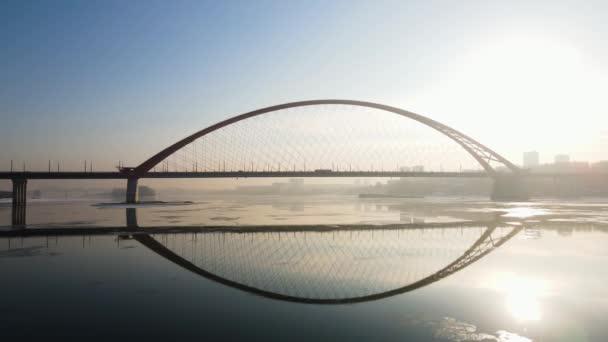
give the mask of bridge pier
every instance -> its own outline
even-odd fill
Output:
[[[24,226],[26,223],[26,213],[27,191],[27,179],[21,178],[12,179],[13,188],[12,195],[12,226]]]
[[[128,228],[138,228],[137,215],[137,208],[126,208],[126,224]]]
[[[492,201],[528,201],[530,198],[527,185],[523,176],[517,175],[496,175],[494,178],[494,182],[491,197]]]
[[[127,182],[126,197],[126,203],[137,203],[138,201],[138,178],[128,178]]]

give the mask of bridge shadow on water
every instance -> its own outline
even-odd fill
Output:
[[[139,227],[137,223],[137,208],[126,208],[127,227],[70,228],[26,228],[1,232],[0,236],[31,236],[117,234],[119,240],[134,240],[173,264],[208,280],[255,295],[282,301],[313,304],[346,304],[373,301],[405,293],[427,286],[464,269],[502,245],[522,230],[522,225],[500,221],[399,224],[378,226],[368,225],[247,226],[202,227]]]

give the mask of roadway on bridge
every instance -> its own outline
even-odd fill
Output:
[[[470,178],[485,178],[493,176],[484,171],[458,172],[412,172],[390,171],[322,171],[232,171],[208,172],[147,172],[139,178],[157,178],[161,179],[172,178],[346,178],[350,177],[355,178],[363,177],[368,178]],[[131,175],[120,172],[43,172],[27,171],[25,172],[0,172],[0,179],[128,179]],[[604,173],[535,173],[525,172],[520,174],[527,177],[599,177],[608,178],[608,174]]]

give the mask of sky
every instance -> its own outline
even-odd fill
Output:
[[[113,168],[118,162],[134,166],[176,141],[223,119],[258,108],[291,101],[327,98],[343,98],[383,103],[419,113],[449,125],[469,135],[518,164],[524,151],[540,151],[541,162],[551,162],[555,154],[566,153],[574,160],[598,161],[608,159],[608,104],[606,96],[608,72],[608,1],[151,1],[3,1],[0,5],[0,169],[8,169],[12,159],[17,166],[25,161],[30,169],[46,169],[48,160],[60,160],[64,169],[81,169],[83,160],[93,160],[96,170]]]

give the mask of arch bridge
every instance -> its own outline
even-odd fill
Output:
[[[496,152],[469,136],[449,126],[424,116],[392,106],[356,100],[327,99],[286,103],[259,109],[235,116],[205,128],[180,140],[152,156],[136,167],[121,167],[118,172],[55,172],[0,172],[0,178],[13,180],[13,203],[14,217],[23,216],[20,208],[25,206],[27,179],[127,179],[126,203],[138,202],[138,180],[142,178],[238,178],[271,177],[491,177],[494,182],[492,200],[527,200],[528,196],[522,178],[527,173]]]
[[[256,177],[492,177],[495,182],[492,198],[498,200],[524,200],[528,197],[520,181],[521,169],[496,152],[458,130],[424,116],[398,108],[371,102],[334,99],[293,102],[259,109],[230,118],[203,129],[175,143],[154,155],[136,167],[121,170],[128,179],[127,202],[137,202],[137,179],[147,177],[233,177],[237,178]],[[422,145],[419,150],[413,151],[405,145],[418,143],[426,137],[420,135],[413,142],[404,140],[413,131],[416,136],[421,131],[432,132],[465,154],[458,157],[472,159],[480,169],[462,172],[462,160],[458,171],[444,171],[442,165],[439,171],[424,172],[424,165],[406,169],[392,168],[387,163],[398,161],[404,156],[411,157],[405,163],[412,162],[411,156],[415,154],[425,155],[416,159],[421,165],[425,159],[434,158],[441,159],[453,151],[437,151],[437,144]],[[220,144],[221,151],[215,150],[213,144]],[[388,137],[394,140],[387,142],[383,141]],[[364,161],[355,154],[363,155]],[[404,127],[415,123],[414,127]],[[260,159],[268,159],[261,164]],[[382,153],[389,153],[388,158]],[[316,144],[316,148],[308,148]]]

